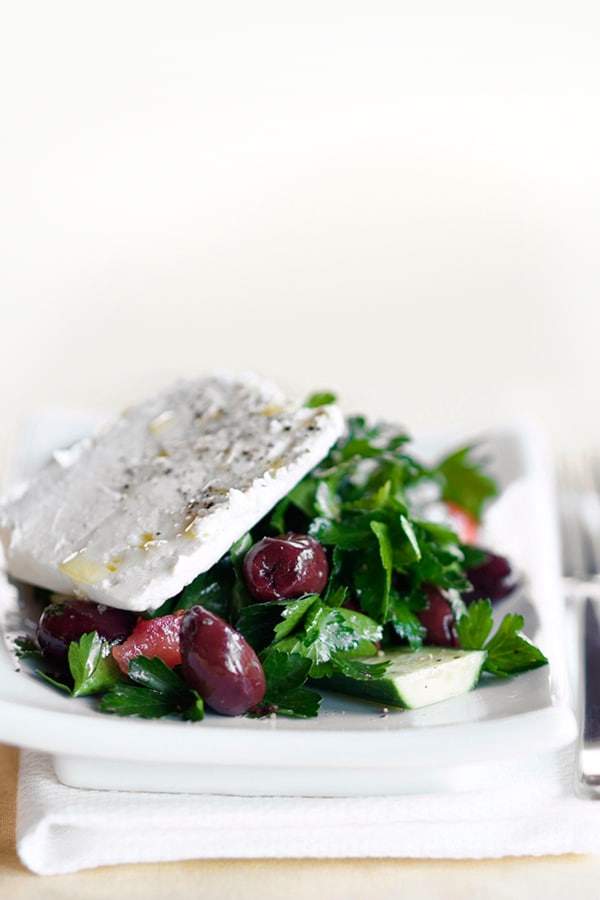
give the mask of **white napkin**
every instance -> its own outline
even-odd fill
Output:
[[[600,853],[600,803],[577,799],[573,790],[573,748],[491,767],[489,788],[466,792],[363,798],[309,798],[158,794],[76,789],[60,784],[48,756],[27,750],[22,755],[18,798],[17,847],[22,863],[37,874],[57,874],[111,864],[212,858],[489,858],[506,856]]]

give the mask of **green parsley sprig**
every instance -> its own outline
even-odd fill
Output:
[[[473,650],[485,650],[487,654],[483,670],[499,677],[510,677],[547,664],[547,657],[521,632],[524,625],[524,617],[519,614],[506,614],[494,635],[489,638],[493,628],[492,606],[489,600],[482,599],[471,604],[465,614],[458,621],[456,626],[462,649]]]

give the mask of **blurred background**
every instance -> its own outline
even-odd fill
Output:
[[[3,6],[0,31],[0,255],[2,452],[27,416],[45,407],[83,407],[112,412],[181,376],[213,368],[256,369],[301,394],[323,387],[335,390],[347,410],[394,417],[413,430],[533,420],[561,447],[598,441],[600,172],[600,8],[595,2],[310,2],[28,2]]]

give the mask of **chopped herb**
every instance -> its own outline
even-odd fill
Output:
[[[477,521],[481,521],[484,506],[487,501],[497,495],[497,488],[494,480],[484,473],[479,466],[475,465],[471,459],[472,447],[468,446],[452,453],[439,463],[436,470],[437,477],[442,481],[442,499],[456,503],[475,517]]]
[[[316,392],[309,397],[305,405],[310,408],[314,408],[334,404],[337,400],[335,394],[328,392]]]
[[[14,639],[13,643],[15,648],[15,655],[20,659],[39,659],[43,657],[42,651],[36,643],[31,637],[22,636]]]
[[[262,660],[268,687],[259,709],[253,711],[253,715],[277,714],[300,718],[314,717],[318,714],[321,698],[318,693],[304,686],[311,667],[310,659],[295,653],[283,653],[274,648]]]
[[[515,614],[505,615],[495,634],[488,640],[493,627],[492,608],[490,601],[484,599],[471,604],[468,610],[459,620],[456,627],[463,649],[487,650],[487,655],[483,670],[500,677],[510,677],[547,664],[547,658],[521,631],[524,625],[523,615]]]
[[[198,721],[204,717],[203,702],[198,693],[189,686],[177,673],[171,670],[159,657],[151,659],[141,656],[131,660],[129,664],[129,676],[135,684],[117,684],[105,694],[100,703],[99,710],[120,715],[135,715],[145,718],[157,718],[175,715],[187,720]]]

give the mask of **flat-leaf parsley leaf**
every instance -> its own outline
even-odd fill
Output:
[[[456,626],[462,649],[486,650],[487,656],[483,667],[485,671],[500,677],[509,677],[548,664],[547,658],[521,631],[524,625],[523,616],[518,614],[506,614],[493,637],[487,640],[492,628],[492,609],[490,601],[484,599],[471,604],[467,611],[458,621]]]

